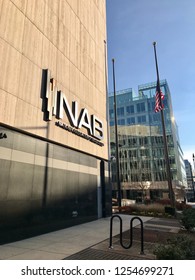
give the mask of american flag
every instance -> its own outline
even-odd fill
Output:
[[[164,106],[162,102],[162,101],[164,98],[164,96],[160,88],[160,82],[158,78],[157,83],[156,89],[155,104],[155,112],[161,112],[159,111],[163,110]]]

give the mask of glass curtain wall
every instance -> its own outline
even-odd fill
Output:
[[[118,131],[120,176],[122,195],[123,198],[133,199],[138,202],[142,202],[148,200],[155,200],[164,198],[168,198],[168,187],[164,154],[163,134],[162,130],[161,117],[160,113],[154,113],[155,101],[156,83],[150,83],[138,87],[138,95],[136,96],[133,90],[129,89],[117,92],[117,119]],[[181,149],[179,145],[178,133],[176,124],[173,115],[170,93],[166,79],[161,82],[161,89],[165,96],[163,101],[164,105],[164,114],[170,163],[173,183],[175,191],[178,186],[182,188],[184,183],[183,161]],[[115,159],[115,129],[113,103],[113,96],[109,96],[110,120],[110,133],[111,155]],[[112,173],[113,195],[115,198],[117,194],[116,173],[116,162],[112,162]]]

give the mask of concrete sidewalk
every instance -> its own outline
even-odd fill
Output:
[[[99,243],[109,238],[110,226],[110,217],[100,219],[87,223],[82,224],[64,229],[52,232],[34,237],[11,243],[2,245],[0,245],[0,259],[3,260],[61,260],[66,258],[76,253]],[[129,230],[129,221],[134,216],[126,215],[120,215],[123,221],[123,231]],[[114,218],[113,225],[113,236],[119,233],[119,220]],[[153,217],[141,217],[143,222],[149,221]],[[139,221],[134,219],[133,226],[137,226],[139,223]]]

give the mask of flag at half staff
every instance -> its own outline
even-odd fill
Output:
[[[155,58],[156,68],[157,75],[157,79],[156,92],[155,112],[161,112],[162,127],[163,137],[164,149],[165,155],[166,169],[167,173],[167,177],[169,192],[169,196],[171,203],[172,208],[176,209],[175,208],[175,196],[172,185],[172,176],[170,164],[168,149],[167,137],[166,132],[164,117],[164,112],[163,110],[164,106],[162,102],[162,100],[164,97],[164,96],[161,91],[160,86],[160,82],[158,68],[156,50],[156,42],[153,42]]]
[[[155,102],[155,112],[160,112],[162,109],[163,111],[164,105],[162,101],[164,98],[164,96],[160,88],[160,82],[158,78],[157,83],[156,89]]]

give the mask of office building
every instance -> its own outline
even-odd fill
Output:
[[[0,147],[0,233],[1,241],[15,239],[19,230],[21,236],[40,233],[89,221],[111,214],[108,162],[107,118],[106,109],[106,78],[105,62],[106,20],[105,1],[87,0],[56,0],[52,1],[41,0],[29,1],[8,0],[0,2]]]
[[[154,113],[156,88],[156,82],[138,86],[138,95],[131,89],[121,90],[116,93],[117,107],[117,121],[119,148],[119,157],[121,190],[123,198],[133,199],[139,202],[146,200],[146,199],[154,201],[161,199],[167,199],[169,196],[164,148],[161,113]],[[161,89],[164,95],[164,115],[166,130],[169,157],[172,179],[172,183],[176,200],[183,200],[184,196],[184,191],[186,183],[185,178],[185,169],[183,159],[183,153],[180,146],[177,125],[173,115],[172,105],[170,91],[166,80],[161,80]],[[112,93],[109,98],[110,132],[111,154],[115,157],[115,133],[114,110],[113,105],[114,97]],[[116,181],[116,163],[113,161],[112,168],[113,196],[117,196],[118,187]]]
[[[187,181],[186,197],[187,201],[194,201],[195,199],[195,194],[194,183],[192,169],[191,163],[187,160],[184,160],[186,173]]]

